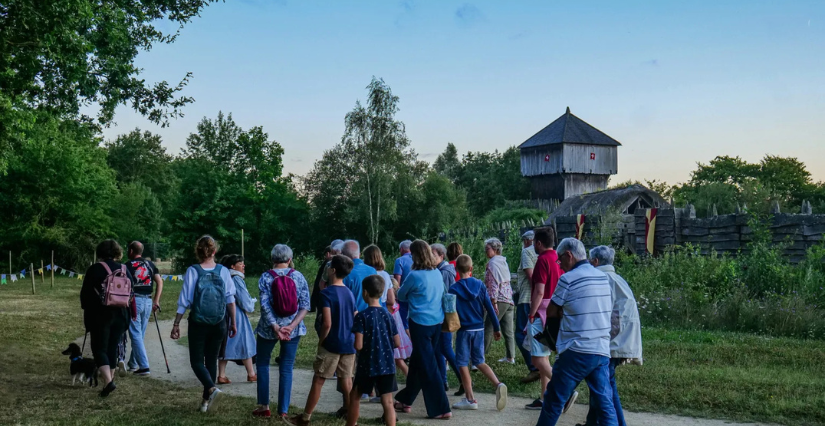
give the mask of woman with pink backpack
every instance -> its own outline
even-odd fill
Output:
[[[117,261],[121,259],[123,252],[121,246],[114,240],[105,240],[96,247],[96,256],[99,262],[92,265],[86,270],[80,294],[81,306],[84,311],[84,321],[86,329],[89,333],[92,353],[105,385],[100,393],[100,397],[106,397],[117,388],[113,380],[118,358],[118,345],[129,326],[130,320],[128,307],[132,296],[131,291],[135,281],[124,265]]]
[[[292,373],[300,338],[308,333],[303,321],[310,308],[310,294],[308,284],[304,276],[290,267],[293,257],[293,250],[285,244],[276,244],[271,252],[272,269],[262,274],[258,284],[260,293],[261,317],[256,330],[257,338],[257,396],[259,407],[253,411],[253,416],[267,418],[271,417],[269,388],[269,373],[271,354],[276,344],[280,342],[280,353],[277,415],[286,419],[292,386]]]

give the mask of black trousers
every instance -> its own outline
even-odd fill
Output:
[[[105,366],[116,367],[118,359],[118,345],[123,337],[129,326],[129,318],[126,309],[114,309],[103,307],[99,310],[88,310],[84,311],[84,321],[86,329],[90,335],[90,345],[96,365],[99,367]]]
[[[202,384],[204,388],[203,397],[206,400],[209,396],[209,390],[214,387],[217,379],[217,374],[218,360],[221,348],[227,332],[226,322],[222,321],[214,325],[200,323],[190,320],[188,329],[190,365],[197,378]]]

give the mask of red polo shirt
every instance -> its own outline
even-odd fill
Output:
[[[543,299],[550,299],[554,292],[559,279],[562,274],[562,270],[558,264],[558,256],[555,250],[551,249],[545,251],[539,255],[533,272],[531,283],[531,291],[538,285],[544,285],[545,289]]]

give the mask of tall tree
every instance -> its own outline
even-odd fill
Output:
[[[380,236],[383,216],[390,216],[394,214],[392,207],[387,205],[392,180],[402,166],[414,160],[415,155],[409,148],[409,143],[403,123],[395,119],[395,115],[398,111],[399,98],[393,94],[389,86],[381,79],[373,78],[368,87],[368,101],[366,107],[357,101],[355,108],[345,116],[345,131],[342,141],[345,154],[351,156],[352,160],[348,162],[354,174],[362,178],[359,183],[364,189],[363,195],[366,199],[366,212],[368,220],[368,236],[371,243],[376,243]]]
[[[433,167],[436,172],[450,179],[450,181],[455,182],[458,178],[461,171],[461,163],[459,159],[456,147],[453,143],[448,143],[445,151],[438,156],[433,164]]]
[[[168,153],[162,143],[161,137],[148,131],[141,132],[138,128],[126,134],[120,136],[106,144],[107,152],[107,162],[115,172],[119,183],[124,184],[140,184],[146,186],[161,200],[170,201],[176,191],[176,178],[172,169],[173,156]]]

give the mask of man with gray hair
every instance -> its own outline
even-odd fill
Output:
[[[610,348],[609,381],[612,392],[612,398],[617,417],[618,426],[626,426],[615,377],[615,371],[617,366],[627,363],[642,365],[642,342],[640,320],[636,301],[634,295],[627,282],[617,274],[613,265],[616,250],[606,246],[599,246],[590,250],[590,263],[607,276],[611,290],[613,306],[611,315]],[[586,426],[594,426],[598,424],[597,408],[591,403],[586,422]]]
[[[348,276],[344,278],[343,283],[353,294],[355,300],[356,308],[359,312],[365,311],[369,306],[367,302],[363,300],[362,284],[363,280],[368,276],[377,274],[376,269],[368,265],[360,258],[360,245],[358,241],[354,240],[348,240],[343,243],[341,254],[351,259],[354,265],[352,270]]]
[[[540,380],[540,374],[538,370],[532,363],[531,355],[528,343],[528,348],[524,348],[524,342],[526,335],[523,331],[527,326],[531,308],[531,294],[532,292],[531,283],[533,272],[538,256],[533,245],[535,235],[534,231],[530,230],[522,234],[522,241],[523,247],[517,272],[517,282],[515,287],[513,288],[514,294],[513,298],[516,302],[516,331],[515,335],[516,345],[521,353],[528,369],[528,374],[520,380],[523,383],[531,383]]]
[[[399,245],[399,249],[401,256],[395,260],[393,272],[393,276],[401,287],[403,286],[404,280],[409,274],[412,268],[413,260],[410,252],[410,248],[412,243],[410,240],[404,240]],[[399,313],[401,317],[404,328],[408,329],[408,303],[399,301]]]
[[[329,255],[325,263],[324,271],[323,276],[319,284],[319,290],[322,290],[327,287],[327,283],[329,282],[328,276],[328,272],[330,265],[330,261],[333,256],[341,254],[344,243],[344,241],[340,239],[334,239],[330,244],[330,250]]]
[[[588,263],[586,250],[582,242],[574,238],[565,238],[557,247],[560,267],[565,272],[559,279],[547,310],[547,318],[561,318],[556,347],[559,356],[554,365],[552,377],[546,391],[542,410],[536,426],[555,426],[566,404],[580,382],[585,379],[590,390],[590,396],[598,410],[598,421],[601,426],[618,426],[609,380],[610,339],[612,303],[610,286],[606,275]]]

